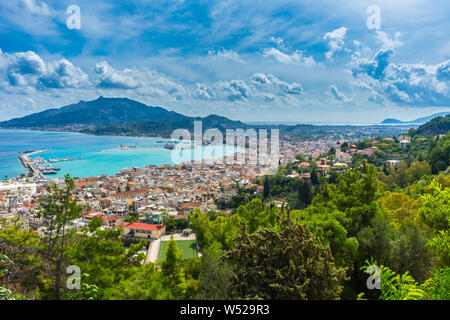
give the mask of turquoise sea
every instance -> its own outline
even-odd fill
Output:
[[[190,156],[197,159],[201,157],[210,158],[217,158],[227,151],[215,151],[209,147],[198,147],[203,149],[194,156],[192,151],[185,151],[180,160],[173,158],[173,151],[162,147],[170,140],[161,138],[112,136],[98,136],[67,132],[51,132],[24,130],[18,130],[0,129],[0,180],[18,176],[22,173],[28,172],[22,165],[18,157],[21,153],[51,148],[51,150],[32,156],[47,159],[71,158],[80,160],[65,161],[52,163],[52,165],[62,169],[56,174],[48,175],[49,178],[63,177],[67,172],[73,177],[85,177],[103,175],[113,175],[122,169],[133,167],[143,167],[150,165],[176,164],[181,161],[190,160]],[[122,145],[131,145],[139,147],[148,146],[159,146],[158,148],[142,149],[116,150],[101,152],[99,151],[118,147]]]

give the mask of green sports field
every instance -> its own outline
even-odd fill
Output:
[[[177,240],[176,243],[179,249],[183,254],[183,259],[187,259],[192,258],[197,256],[196,241],[194,240]],[[162,241],[160,247],[159,253],[158,260],[164,260],[166,256],[167,248],[168,250],[169,241]]]

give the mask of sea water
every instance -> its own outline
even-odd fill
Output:
[[[23,173],[27,174],[28,170],[23,167],[18,157],[22,153],[50,148],[50,150],[31,156],[31,158],[42,157],[44,160],[70,158],[75,160],[55,162],[50,164],[61,169],[55,174],[46,176],[50,178],[61,177],[68,173],[73,177],[86,177],[102,175],[113,175],[123,169],[133,167],[144,167],[150,165],[177,164],[180,160],[172,161],[180,157],[173,157],[173,150],[163,148],[170,140],[161,138],[143,137],[108,136],[99,136],[70,132],[53,132],[21,130],[0,129],[0,180],[19,176]],[[209,158],[216,158],[222,155],[230,155],[234,153],[229,150],[211,152],[211,147],[204,147],[202,152],[196,154],[205,154]],[[113,149],[122,145],[126,146],[147,147],[153,146],[158,148]],[[194,159],[194,152],[184,153],[183,161]]]

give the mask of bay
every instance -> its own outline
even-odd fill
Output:
[[[144,167],[150,165],[176,164],[181,161],[189,160],[192,155],[184,154],[181,160],[173,161],[173,151],[162,147],[170,140],[161,138],[113,136],[99,136],[70,132],[54,132],[23,130],[0,129],[0,180],[19,176],[29,172],[22,165],[18,157],[22,153],[50,148],[51,150],[37,154],[31,157],[40,157],[46,160],[68,158],[83,159],[51,163],[52,165],[62,169],[56,174],[46,176],[50,178],[62,177],[67,173],[74,177],[86,177],[102,175],[113,175],[123,169],[133,167]],[[217,158],[228,151],[213,151],[210,147],[203,147],[200,157],[207,154],[209,158]],[[121,145],[129,145],[140,147],[157,146],[157,148],[140,149],[136,148],[124,150],[117,149],[100,152],[100,151],[119,147]],[[229,156],[233,152],[228,152]]]

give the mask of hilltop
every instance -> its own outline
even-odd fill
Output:
[[[397,119],[389,118],[384,119],[381,123],[382,124],[423,124],[437,117],[441,116],[445,116],[450,113],[450,111],[446,111],[448,112],[442,112],[438,113],[428,116],[420,118],[415,119],[410,121],[402,121]]]
[[[224,129],[229,128],[247,128],[247,125],[239,121],[234,121],[227,118],[215,115],[210,115],[206,117],[191,117],[159,107],[151,106],[126,98],[105,98],[101,96],[97,99],[90,101],[81,101],[77,103],[36,113],[23,117],[0,122],[0,128],[14,128],[40,130],[76,131],[85,133],[98,134],[143,135],[166,136],[170,135],[172,131],[178,128],[192,129],[194,121],[202,121],[203,129],[212,128]]]
[[[445,116],[441,116],[434,118],[426,123],[420,126],[416,129],[410,129],[408,133],[412,136],[420,135],[425,136],[432,136],[440,134],[446,134],[450,129],[450,113]]]

